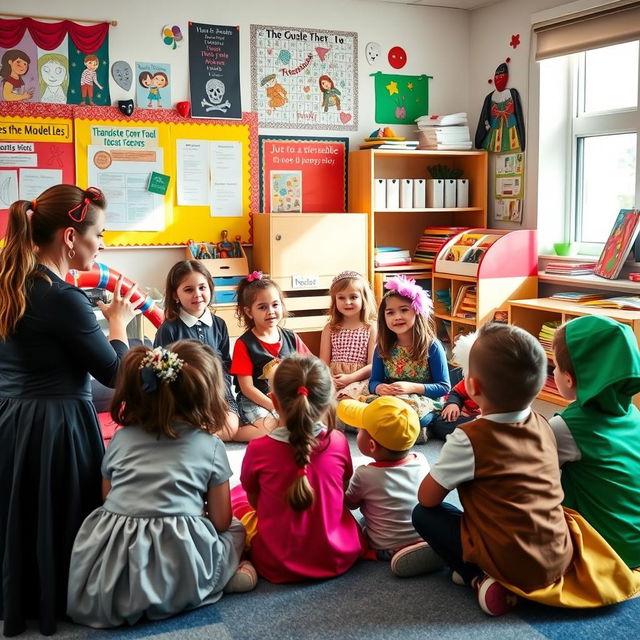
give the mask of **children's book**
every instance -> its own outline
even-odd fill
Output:
[[[592,300],[585,301],[580,303],[585,306],[605,308],[636,310],[640,310],[640,296],[629,296],[625,297],[621,296],[622,297],[616,297]]]
[[[596,275],[609,279],[615,279],[619,274],[623,264],[632,247],[640,229],[640,211],[636,210],[621,209],[617,217],[594,271]]]
[[[577,303],[586,301],[597,300],[602,298],[602,294],[593,293],[579,292],[571,291],[566,292],[559,292],[554,294],[549,297],[555,299],[564,300]]]

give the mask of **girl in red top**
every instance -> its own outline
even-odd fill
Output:
[[[236,318],[247,329],[238,339],[234,347],[231,368],[231,374],[235,376],[239,392],[237,398],[241,424],[254,427],[253,439],[269,433],[277,424],[277,416],[274,412],[274,405],[268,394],[270,390],[268,386],[277,366],[285,357],[297,353],[305,356],[311,353],[299,337],[292,331],[283,328],[279,325],[286,314],[281,291],[277,284],[258,271],[254,271],[238,285]],[[244,434],[249,434],[248,429],[243,429]]]

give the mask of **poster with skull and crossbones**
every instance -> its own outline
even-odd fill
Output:
[[[236,119],[242,118],[239,71],[239,31],[238,27],[193,23],[189,24],[189,61],[191,104],[192,117],[209,118]]]

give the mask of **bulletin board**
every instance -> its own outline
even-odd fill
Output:
[[[167,192],[164,197],[165,228],[155,231],[109,231],[109,218],[107,213],[105,243],[112,246],[155,246],[185,244],[190,239],[197,241],[218,241],[222,230],[227,230],[230,237],[240,236],[242,243],[252,243],[252,214],[258,211],[258,155],[257,114],[244,112],[242,120],[212,120],[184,118],[172,110],[137,109],[129,119],[114,107],[74,107],[76,173],[77,185],[87,188],[89,175],[88,156],[89,148],[92,143],[92,128],[97,125],[157,130],[157,145],[163,152],[163,173],[171,177]],[[231,217],[219,216],[211,217],[209,206],[181,206],[176,203],[176,140],[189,139],[204,141],[231,141],[240,143],[242,152],[242,215]]]
[[[28,180],[32,187],[39,185],[52,186],[47,182],[46,173],[51,172],[61,177],[56,182],[75,184],[74,145],[72,107],[67,105],[39,104],[20,104],[0,102],[0,238],[4,238],[8,217],[8,208],[13,201],[19,199],[32,199],[43,190],[38,187],[38,194],[33,195],[24,190]]]

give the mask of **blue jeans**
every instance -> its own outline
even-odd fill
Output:
[[[419,504],[413,509],[412,521],[416,530],[420,535],[446,563],[450,567],[461,575],[467,585],[471,585],[472,579],[483,575],[482,570],[477,565],[463,561],[463,554],[460,529],[462,513],[459,509],[447,502],[434,507],[425,507]]]

